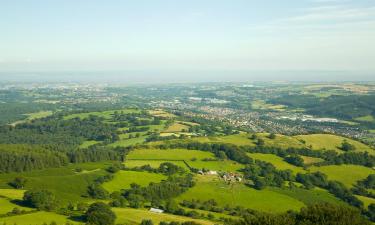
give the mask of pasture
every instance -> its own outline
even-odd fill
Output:
[[[232,172],[234,172],[244,168],[244,165],[238,163],[234,161],[229,160],[219,161],[201,161],[195,160],[197,161],[187,161],[190,167],[198,169],[205,169],[217,171]]]
[[[131,160],[127,159],[124,163],[127,168],[131,168],[138,167],[146,165],[150,165],[153,168],[157,168],[159,167],[161,163],[168,162],[186,169],[187,170],[189,169],[186,165],[182,160],[178,161],[174,161],[170,160],[171,161],[165,160]]]
[[[34,225],[51,224],[49,223],[54,222],[58,225],[64,225],[68,222],[71,224],[82,224],[84,223],[79,223],[68,219],[68,218],[69,217],[50,212],[38,211],[40,212],[36,212],[28,214],[13,216],[0,218],[0,223],[3,224],[7,224],[28,225]]]
[[[168,150],[160,149],[137,149],[133,151],[132,151],[127,155],[127,159],[135,159],[146,160],[150,159],[155,160],[189,160],[193,159],[200,160],[207,158],[215,158],[214,154],[210,152],[206,152],[197,150],[177,149],[166,149]]]
[[[289,162],[284,161],[284,159],[276,155],[271,154],[253,153],[247,153],[248,156],[254,159],[267,162],[270,163],[280,170],[289,170],[293,171],[294,174],[299,173],[303,173],[307,172],[301,167],[298,167],[288,163]]]
[[[0,214],[5,214],[12,211],[15,208],[17,208],[21,210],[29,211],[34,210],[31,208],[23,207],[11,202],[9,199],[0,197]]]
[[[170,214],[162,213],[161,214],[150,212],[147,210],[142,209],[122,208],[112,208],[112,209],[115,213],[117,216],[116,224],[140,224],[143,219],[150,219],[152,220],[154,224],[158,224],[162,221],[172,222],[173,221],[180,222],[193,221],[199,223],[203,225],[213,225],[214,223],[210,221],[206,220],[198,219],[194,219],[187,217],[174,215]]]
[[[84,119],[89,117],[90,116],[96,116],[101,117],[107,120],[110,120],[115,112],[127,114],[130,113],[137,113],[141,111],[137,109],[121,109],[119,110],[113,110],[97,112],[78,113],[73,114],[65,116],[64,117],[65,120],[76,118]]]
[[[176,122],[174,123],[162,132],[169,133],[173,133],[186,132],[188,131],[190,126],[185,125],[181,123]]]
[[[323,162],[324,160],[320,158],[305,156],[301,156],[303,155],[299,156],[303,159],[305,165],[310,165],[316,163]]]
[[[289,210],[298,210],[305,205],[302,202],[286,195],[275,192],[270,189],[258,190],[248,187],[241,183],[233,183],[229,185],[216,176],[204,175],[198,175],[196,185],[175,199],[178,201],[197,199],[203,201],[213,199],[221,206],[229,205],[230,207],[241,206],[265,212],[280,213]]]
[[[162,174],[146,172],[128,171],[117,171],[119,172],[115,173],[114,177],[111,181],[103,183],[102,185],[104,189],[105,189],[109,192],[119,191],[123,189],[128,189],[132,183],[135,183],[141,186],[147,186],[150,182],[158,183],[162,180],[167,178],[163,175]]]
[[[355,195],[358,199],[364,203],[364,207],[367,208],[369,208],[367,207],[371,204],[375,204],[375,200],[374,198],[364,197],[366,196]]]
[[[330,166],[314,167],[310,167],[310,171],[313,172],[319,171],[327,175],[329,180],[333,180],[338,181],[350,188],[351,187],[358,181],[367,178],[368,175],[373,174],[374,174],[374,170],[370,168],[362,166],[354,165],[328,165]]]
[[[7,184],[14,179],[14,177],[20,176],[25,177],[28,181],[26,184],[25,189],[29,190],[34,189],[47,189],[54,193],[59,201],[63,204],[70,203],[68,202],[86,201],[86,199],[81,196],[86,194],[88,185],[92,183],[97,178],[106,174],[103,168],[107,168],[110,164],[101,162],[103,163],[86,163],[71,165],[65,167],[31,171],[31,172],[14,173],[0,174],[0,188],[9,188],[11,187]],[[81,168],[82,172],[76,173],[74,168]]]
[[[313,150],[320,150],[324,149],[329,150],[334,150],[338,152],[343,152],[340,148],[343,141],[346,140],[351,144],[355,146],[356,150],[354,151],[358,151],[362,152],[367,151],[371,154],[375,154],[375,150],[368,146],[360,142],[347,138],[339,136],[328,134],[311,134],[309,135],[302,135],[294,136],[296,139],[301,140],[305,142],[306,146],[311,146]]]
[[[0,189],[0,196],[3,197],[11,199],[22,199],[24,194],[25,190],[15,189]]]

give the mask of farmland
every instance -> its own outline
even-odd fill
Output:
[[[117,172],[112,180],[103,184],[103,186],[106,190],[110,192],[119,191],[123,189],[128,189],[132,183],[135,183],[142,186],[146,186],[150,183],[152,182],[157,183],[166,178],[166,177],[160,174],[154,173],[145,172],[125,171],[120,171],[118,172]]]
[[[204,175],[206,176],[198,176],[196,185],[185,193],[178,197],[177,199],[181,201],[185,199],[188,200],[197,199],[206,200],[213,199],[219,204],[223,206],[227,204],[231,206],[242,206],[267,212],[271,211],[274,212],[284,212],[288,210],[298,210],[305,205],[302,202],[288,196],[267,189],[259,191],[259,190],[252,189],[242,184],[237,184],[229,185],[214,176]]]
[[[306,172],[303,168],[292,165],[284,161],[284,159],[278,156],[271,154],[253,153],[249,153],[248,156],[254,159],[263,161],[268,162],[274,165],[277,169],[284,170],[290,170],[294,172],[295,174],[298,173],[304,173]]]

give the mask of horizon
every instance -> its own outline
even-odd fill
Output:
[[[144,81],[163,82],[173,82],[228,81],[271,80],[275,79],[286,80],[338,81],[342,80],[363,81],[374,80],[375,68],[373,61],[375,57],[375,2],[368,0],[322,0],[282,1],[271,0],[264,2],[239,0],[232,2],[207,0],[203,1],[176,2],[167,0],[147,1],[100,1],[80,2],[69,0],[62,3],[38,0],[31,2],[6,1],[1,3],[0,11],[2,18],[0,25],[3,33],[0,38],[0,79],[7,79],[17,73],[28,74],[42,74],[49,73],[55,76],[59,74],[102,73],[100,80],[112,79],[110,74],[117,73],[125,80],[130,82],[139,81],[132,75],[141,76]]]

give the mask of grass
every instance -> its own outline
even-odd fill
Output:
[[[0,214],[5,214],[12,211],[15,208],[17,208],[21,210],[29,211],[34,210],[31,208],[23,207],[13,203],[8,199],[6,198],[0,198]]]
[[[243,146],[244,145],[255,146],[255,145],[249,138],[249,134],[243,133],[239,134],[225,136],[205,137],[200,137],[192,138],[193,141],[196,141],[206,143],[204,142],[213,143],[225,143]]]
[[[304,164],[306,165],[310,165],[316,163],[323,162],[324,160],[320,158],[305,156],[299,156],[304,160]]]
[[[107,146],[114,147],[125,147],[133,145],[140,144],[144,143],[146,139],[146,136],[142,136],[135,138],[130,138],[132,139],[125,138],[125,134],[124,136],[120,137],[120,140],[110,144]],[[128,135],[127,133],[126,137]]]
[[[162,132],[169,133],[176,133],[185,131],[185,132],[189,130],[189,126],[176,122],[174,123],[165,130]]]
[[[243,168],[245,166],[243,165],[238,163],[230,160],[218,161],[203,161],[197,160],[195,161],[187,161],[187,162],[192,168],[203,169],[203,168],[211,170],[217,171],[234,172],[239,170]]]
[[[362,180],[368,177],[369,175],[374,173],[373,169],[362,166],[352,165],[331,165],[327,166],[317,167],[312,167],[310,168],[311,172],[314,172],[319,171],[327,175],[329,180],[333,180],[338,181],[342,183],[348,187],[352,187],[357,181]]]
[[[26,184],[25,189],[29,190],[34,189],[47,189],[54,193],[59,201],[63,204],[70,203],[68,202],[86,201],[86,199],[81,196],[86,194],[88,185],[92,183],[97,178],[107,173],[102,169],[109,166],[109,163],[105,163],[87,163],[70,165],[65,167],[57,168],[53,168],[42,170],[37,170],[29,172],[15,173],[0,174],[0,188],[9,188],[8,183],[14,179],[14,177],[19,176],[25,177],[28,181]],[[84,171],[78,173],[73,170],[80,167]]]
[[[360,142],[347,138],[339,136],[328,134],[311,134],[309,135],[301,135],[295,136],[296,139],[305,141],[306,145],[307,146],[311,146],[313,150],[320,150],[324,149],[329,150],[334,150],[338,152],[343,152],[339,148],[344,140],[347,140],[348,142],[356,147],[356,151],[362,152],[367,151],[371,154],[375,154],[375,150],[368,146]]]
[[[285,189],[276,188],[272,188],[272,190],[278,193],[282,194],[287,195],[302,202],[307,205],[320,203],[324,202],[328,203],[341,205],[345,205],[346,204],[342,201],[338,199],[327,191],[323,189],[316,188],[312,190],[308,190],[301,188],[295,188],[291,189],[283,188]]]
[[[202,201],[213,199],[221,206],[229,205],[233,207],[237,206],[241,206],[261,211],[277,213],[284,212],[288,210],[298,210],[305,205],[302,202],[283,194],[278,193],[269,189],[257,190],[248,187],[241,183],[236,183],[228,185],[217,176],[201,175],[197,175],[197,184],[177,198],[178,201],[186,200],[199,199]]]
[[[263,161],[268,162],[274,165],[277,169],[282,170],[290,170],[294,172],[292,173],[304,173],[306,172],[303,168],[295,166],[284,161],[284,159],[278,156],[271,154],[253,153],[248,153],[248,156],[254,159],[260,160]]]
[[[169,113],[163,110],[157,109],[155,110],[149,110],[149,114],[151,114],[153,116],[158,117],[171,118],[175,118],[176,116],[176,115]]]
[[[26,114],[28,116],[27,120],[30,120],[28,121],[32,120],[44,118],[52,115],[54,113],[51,111],[42,111],[34,113]]]
[[[152,182],[157,183],[166,178],[166,176],[162,175],[163,174],[144,172],[130,171],[118,171],[114,176],[114,177],[111,181],[107,182],[102,185],[107,191],[112,192],[130,188],[130,184],[134,183],[138,184],[142,186],[146,186],[150,183]]]
[[[25,190],[15,189],[0,189],[0,196],[11,199],[22,199],[24,194]]]
[[[63,225],[67,223],[67,222],[75,224],[81,224],[68,219],[68,217],[66,216],[60,215],[50,212],[45,212],[39,211],[41,212],[38,212],[27,214],[0,218],[0,223],[23,225],[41,225],[44,223],[50,224],[51,222],[55,222],[59,225]]]
[[[146,160],[150,159],[159,160],[188,160],[194,158],[198,160],[200,160],[206,158],[215,158],[214,154],[213,153],[196,150],[176,149],[170,149],[166,150],[158,149],[138,149],[133,151],[132,151],[128,154],[127,159],[142,159]]]
[[[367,208],[369,208],[367,207],[371,204],[375,204],[375,200],[374,198],[364,197],[366,196],[355,195],[358,199],[364,203],[364,207]]]
[[[63,118],[66,120],[77,118],[84,119],[89,117],[90,116],[96,116],[101,117],[107,120],[110,120],[115,112],[116,111],[120,113],[122,112],[126,114],[129,113],[137,113],[141,111],[137,109],[122,109],[120,110],[113,110],[98,112],[79,113],[68,115]]]
[[[91,140],[89,141],[84,141],[79,147],[79,148],[84,149],[96,144],[100,143],[99,141]]]
[[[292,147],[293,148],[299,148],[304,147],[304,144],[297,140],[293,137],[284,135],[276,134],[274,139],[270,139],[269,137],[269,133],[260,133],[256,134],[258,137],[263,139],[265,143],[265,146],[272,147],[278,147],[284,149]]]
[[[356,121],[365,122],[375,122],[375,118],[371,115],[366,115],[368,116],[364,116],[356,118],[355,119]]]
[[[182,161],[177,161],[159,160],[129,160],[129,159],[124,162],[125,166],[129,168],[140,167],[140,166],[149,165],[153,168],[157,168],[159,167],[161,163],[168,162],[172,163],[183,168],[188,169],[188,168],[185,163],[181,160]]]
[[[284,105],[279,105],[269,104],[262,100],[256,100],[251,103],[252,109],[270,110],[279,111],[285,111],[286,106]]]
[[[194,219],[187,217],[180,216],[162,213],[160,214],[149,212],[148,210],[142,209],[120,208],[113,208],[113,211],[116,213],[117,217],[116,224],[132,224],[136,225],[140,224],[142,220],[146,219],[150,219],[152,220],[154,224],[158,224],[162,221],[172,222],[173,221],[179,222],[194,221],[203,225],[213,225],[214,223],[208,220]]]

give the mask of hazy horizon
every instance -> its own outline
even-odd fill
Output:
[[[74,81],[79,74],[92,74],[91,80],[112,80],[113,76],[126,82],[167,82],[281,80],[323,81],[362,80],[374,80],[375,70],[375,2],[370,0],[289,0],[285,1],[271,0],[266,1],[238,0],[229,2],[224,0],[186,1],[154,0],[126,1],[78,1],[68,0],[61,2],[42,0],[33,1],[1,1],[0,6],[0,28],[3,32],[0,36],[0,80],[30,79],[30,75],[22,76],[18,74],[38,74],[39,78],[48,80],[65,79],[70,75]]]

